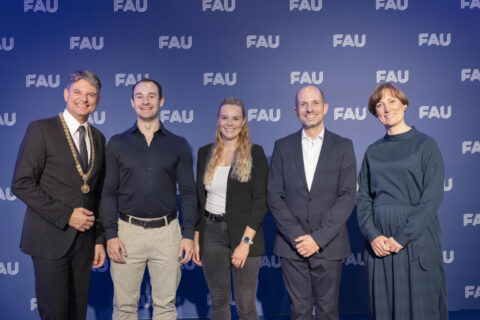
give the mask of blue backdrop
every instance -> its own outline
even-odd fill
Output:
[[[382,125],[367,112],[367,99],[377,83],[385,80],[394,82],[409,96],[410,104],[406,116],[407,123],[432,136],[437,140],[446,162],[445,195],[439,213],[441,223],[449,309],[480,309],[480,251],[477,246],[480,233],[480,122],[480,0],[468,0],[151,0],[40,0],[0,1],[0,218],[0,309],[2,319],[37,319],[32,263],[18,248],[25,206],[11,194],[10,183],[19,145],[29,122],[59,113],[64,109],[63,90],[69,72],[79,69],[89,69],[98,74],[104,85],[99,106],[89,121],[108,137],[129,128],[136,119],[130,104],[131,86],[141,77],[151,77],[163,85],[166,102],[161,111],[161,119],[167,128],[187,138],[195,155],[199,147],[213,140],[218,103],[226,96],[238,96],[246,103],[252,141],[263,146],[268,157],[272,154],[273,141],[301,128],[293,110],[295,92],[303,85],[314,84],[324,89],[330,108],[325,120],[327,128],[353,140],[359,165],[366,147],[385,133]],[[267,254],[263,257],[256,302],[261,315],[288,314],[288,299],[281,279],[279,259],[272,254],[274,225],[269,213],[265,220]],[[342,313],[367,312],[364,270],[363,243],[354,213],[348,223],[353,253],[345,260],[341,287],[340,308]],[[209,296],[201,269],[189,263],[185,265],[177,300],[180,317],[208,316]],[[111,318],[113,290],[107,263],[104,268],[93,270],[88,319],[107,319]],[[140,302],[140,316],[150,316],[151,299],[148,286],[145,281]]]

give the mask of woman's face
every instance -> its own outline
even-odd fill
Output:
[[[234,105],[230,104],[226,104],[221,106],[218,117],[218,126],[224,140],[237,140],[242,128],[245,124],[245,119],[243,116],[241,107]]]
[[[397,97],[393,96],[390,90],[383,90],[381,99],[376,105],[376,116],[379,120],[387,129],[391,129],[399,125],[404,125],[404,116],[407,105],[402,104],[402,103]]]

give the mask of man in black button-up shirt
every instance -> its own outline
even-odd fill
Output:
[[[102,196],[102,218],[106,235],[108,255],[112,261],[111,272],[114,285],[114,318],[129,319],[136,319],[141,284],[146,265],[148,265],[151,282],[154,311],[153,318],[176,319],[175,298],[180,277],[180,264],[190,261],[193,251],[193,240],[197,206],[197,202],[193,174],[191,150],[186,140],[182,137],[175,135],[163,127],[159,119],[159,109],[164,103],[161,86],[153,80],[143,79],[133,87],[131,103],[137,115],[137,120],[134,126],[121,134],[113,136],[107,145],[106,156],[106,176]],[[183,223],[181,234],[177,217],[177,182],[179,189]]]

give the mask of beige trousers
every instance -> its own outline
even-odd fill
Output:
[[[140,226],[130,224],[121,220],[118,221],[118,236],[125,246],[127,255],[125,264],[112,262],[110,270],[114,286],[114,305],[113,320],[137,319],[138,305],[141,286],[146,266],[148,266],[152,291],[153,309],[153,320],[170,320],[176,319],[177,313],[175,305],[176,293],[181,278],[181,266],[178,260],[178,254],[181,238],[180,229],[178,219],[174,219],[169,225],[160,228],[146,229]]]

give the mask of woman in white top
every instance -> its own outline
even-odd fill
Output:
[[[248,136],[248,125],[243,102],[237,98],[226,98],[221,103],[218,114],[215,142],[199,149],[197,160],[197,189],[199,201],[199,215],[195,239],[194,262],[203,268],[205,277],[211,296],[211,319],[230,319],[230,303],[231,295],[230,272],[232,272],[236,308],[240,319],[258,319],[255,300],[257,279],[262,255],[265,251],[262,221],[267,210],[266,199],[266,190],[268,171],[268,164],[262,147],[251,143]]]

